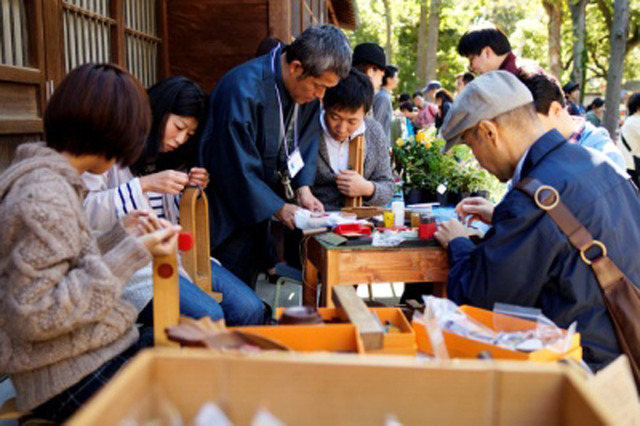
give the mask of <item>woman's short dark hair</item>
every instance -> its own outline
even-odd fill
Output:
[[[599,108],[605,105],[605,101],[600,97],[595,97],[592,102],[587,106],[586,111],[591,111],[596,108]]]
[[[405,102],[411,102],[412,98],[410,94],[408,93],[402,93],[398,98],[398,103],[401,104]]]
[[[360,107],[364,107],[365,115],[371,108],[373,103],[374,89],[370,79],[363,73],[352,67],[347,77],[343,79],[335,86],[326,90],[323,100],[323,107],[327,110],[332,109],[349,111],[354,112],[360,109]]]
[[[474,74],[470,72],[467,72],[460,74],[458,77],[462,79],[463,83],[466,85],[473,81],[475,78]]]
[[[640,108],[640,92],[637,92],[630,96],[627,106],[628,108],[628,115],[632,115],[636,113]]]
[[[439,89],[435,94],[435,99],[442,99],[442,101],[454,102],[454,100],[450,92],[449,92],[445,89]]]
[[[566,105],[564,93],[559,83],[555,77],[540,71],[522,69],[517,75],[521,82],[529,89],[533,96],[536,112],[546,115],[548,115],[550,107],[552,102],[557,102],[563,107]]]
[[[468,31],[461,38],[457,47],[458,53],[462,56],[479,55],[485,47],[490,47],[496,55],[502,55],[511,52],[512,49],[509,40],[503,31],[497,27],[490,27],[488,28],[476,29]]]
[[[416,98],[414,97],[419,96],[423,97],[424,96],[423,92],[418,90],[413,93],[412,98]]]
[[[399,106],[400,111],[406,111],[413,112],[414,108],[414,105],[410,102],[404,102]]]
[[[255,57],[262,56],[271,52],[271,50],[279,45],[285,45],[279,38],[273,37],[265,37],[259,44],[256,50]]]
[[[74,155],[96,155],[115,160],[123,166],[132,165],[140,155],[151,126],[151,112],[147,95],[143,87],[129,72],[118,66],[111,64],[94,64],[90,63],[75,68],[64,78],[47,105],[44,116],[44,132],[47,145],[60,152],[67,152]]]
[[[175,150],[167,153],[160,153],[162,146],[167,120],[170,114],[186,117],[192,117],[200,122],[204,119],[206,95],[199,85],[184,77],[171,77],[157,83],[148,89],[148,93],[153,117],[151,131],[145,143],[143,153],[131,168],[133,174],[139,176],[169,169],[177,170],[195,163],[197,150],[197,138],[192,138]]]
[[[398,68],[396,66],[392,65],[387,65],[382,81],[382,86],[386,86],[388,81],[388,79],[395,77],[395,76],[398,72]]]

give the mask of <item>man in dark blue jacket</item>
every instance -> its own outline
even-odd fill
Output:
[[[613,168],[601,153],[570,144],[555,130],[546,132],[537,118],[531,93],[515,76],[503,71],[495,71],[484,75],[470,83],[456,100],[443,126],[443,135],[447,141],[446,150],[457,143],[464,143],[470,146],[481,165],[504,182],[512,178],[514,186],[524,177],[534,178],[557,189],[564,204],[591,233],[593,237],[606,245],[609,257],[634,283],[640,283],[640,226],[637,219],[640,215],[640,202],[636,188],[623,173]],[[435,236],[448,251],[450,264],[448,296],[457,303],[465,303],[489,309],[497,302],[540,308],[545,315],[564,329],[575,321],[581,334],[585,361],[596,370],[602,368],[621,353],[596,277],[552,219],[523,192],[513,188],[494,209],[479,205],[474,212],[476,217],[494,225],[482,242],[475,246],[466,236],[463,226],[456,220],[441,224]]]
[[[229,71],[218,83],[209,98],[208,114],[200,143],[201,164],[211,173],[211,184],[207,187],[211,225],[210,229],[212,253],[224,266],[249,285],[254,287],[258,266],[265,250],[266,221],[273,216],[290,228],[294,228],[294,215],[299,206],[312,210],[322,209],[322,205],[309,191],[315,177],[320,133],[319,120],[319,101],[327,88],[335,86],[349,72],[351,61],[351,50],[345,35],[336,27],[329,24],[309,27],[289,46],[276,48],[270,53],[243,64]]]

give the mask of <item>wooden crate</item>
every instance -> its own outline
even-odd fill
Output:
[[[612,418],[606,409],[588,390],[585,382],[564,365],[487,361],[459,361],[445,363],[407,357],[371,356],[366,357],[336,354],[267,354],[251,357],[214,354],[205,350],[165,348],[143,351],[70,421],[69,425],[118,425],[143,403],[147,395],[160,391],[181,414],[185,424],[190,424],[204,402],[216,402],[236,425],[248,425],[258,408],[265,408],[287,425],[383,425],[387,415],[395,415],[403,425],[449,424],[500,425],[552,425],[582,426],[612,424]]]
[[[376,314],[384,326],[387,320],[393,325],[400,329],[401,333],[384,333],[383,349],[375,350],[365,350],[365,354],[390,355],[417,355],[417,349],[415,333],[413,328],[399,308],[384,307],[382,308],[370,308],[370,310]],[[339,308],[318,308],[318,312],[324,321],[347,321],[346,317],[343,310]],[[285,308],[278,308],[275,316],[279,319]]]
[[[547,362],[569,357],[579,361],[583,358],[579,332],[574,334],[570,349],[565,353],[560,353],[549,350],[540,350],[527,353],[508,349],[467,338],[447,331],[442,332],[450,358],[476,358],[481,352],[489,352],[495,359],[508,359]],[[499,314],[495,314],[491,311],[464,305],[459,308],[470,317],[490,328],[497,329],[495,320],[498,319],[501,331],[517,331],[533,329],[537,326],[535,322]],[[428,354],[433,355],[432,345],[425,326],[413,320],[413,326],[419,351]]]

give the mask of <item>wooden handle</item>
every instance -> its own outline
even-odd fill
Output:
[[[154,284],[153,293],[154,346],[178,346],[178,344],[169,340],[165,332],[168,327],[173,326],[179,323],[179,276],[177,264],[177,253],[167,256],[155,257],[153,261],[153,280]]]
[[[349,168],[362,176],[364,173],[365,141],[364,135],[360,135],[349,141]],[[362,207],[362,197],[347,197],[345,203],[345,207]]]

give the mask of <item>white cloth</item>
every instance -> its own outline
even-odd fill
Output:
[[[134,210],[163,211],[166,219],[174,224],[178,223],[179,204],[175,196],[168,194],[143,193],[140,183],[140,179],[134,177],[129,168],[122,168],[116,165],[102,175],[83,173],[82,179],[89,192],[84,201],[84,208],[89,218],[90,225],[93,229],[101,231],[111,229],[117,221],[127,214]],[[133,304],[139,312],[150,302],[153,296],[153,280],[152,265],[150,264],[135,273],[123,288],[122,297]],[[162,195],[162,203],[154,203],[155,209],[149,201],[148,194]],[[180,266],[179,271],[181,276],[188,278],[186,271]]]
[[[635,170],[635,165],[633,157],[634,156],[640,157],[640,114],[636,113],[626,119],[621,129],[621,134],[631,149],[630,153],[623,144],[619,144],[620,147],[624,154],[628,169]]]
[[[323,131],[322,139],[326,145],[332,170],[337,174],[342,170],[347,170],[349,167],[349,141],[358,136],[365,133],[366,125],[364,119],[356,131],[344,141],[338,141],[331,136],[325,121],[325,112],[323,109],[320,115],[320,121]]]

